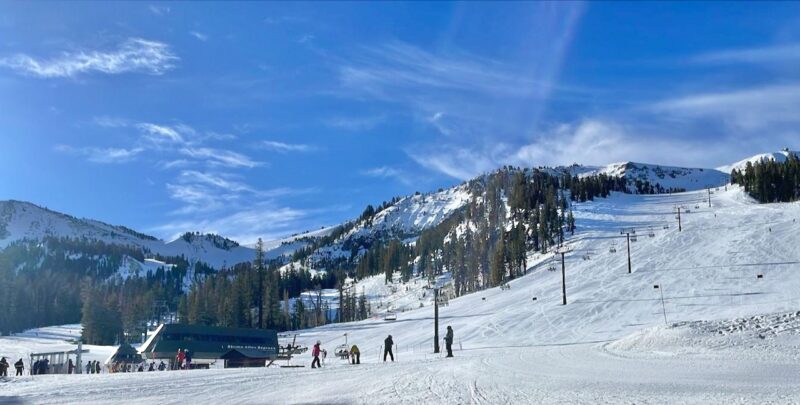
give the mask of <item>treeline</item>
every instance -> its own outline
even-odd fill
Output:
[[[23,240],[12,243],[0,252],[0,332],[6,334],[31,328],[84,321],[84,331],[90,339],[87,343],[113,343],[124,337],[124,331],[137,329],[148,319],[153,301],[157,299],[172,303],[175,308],[188,274],[200,275],[215,271],[203,263],[190,264],[184,257],[156,257],[170,265],[168,269],[162,267],[151,273],[123,279],[117,272],[122,265],[135,265],[127,262],[134,259],[142,262],[147,253],[138,247],[104,243],[96,240],[47,237],[40,241]]]
[[[345,288],[344,281],[346,274],[341,271],[330,271],[318,273],[313,276],[303,267],[296,268],[291,264],[281,271],[281,261],[264,262],[263,244],[258,243],[255,262],[239,264],[230,269],[223,269],[198,281],[185,296],[181,297],[178,307],[178,318],[186,323],[230,327],[257,328],[269,328],[284,331],[318,326],[332,322],[342,322],[364,319],[369,316],[369,305],[363,295],[359,296]],[[339,288],[340,307],[336,309],[329,308],[329,301],[322,298],[322,289]]]
[[[732,183],[742,185],[746,192],[761,203],[784,202],[796,201],[800,199],[800,161],[795,154],[789,153],[787,160],[783,162],[777,162],[773,160],[765,159],[755,163],[747,162],[744,170],[732,170],[731,177]]]

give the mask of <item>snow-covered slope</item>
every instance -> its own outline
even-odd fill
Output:
[[[455,329],[454,359],[432,354],[433,312],[429,306],[397,314],[397,321],[372,320],[327,326],[298,332],[297,342],[308,346],[319,339],[330,354],[339,343],[357,344],[362,351],[361,366],[351,366],[329,355],[323,369],[287,369],[283,368],[128,374],[109,376],[51,376],[21,379],[5,386],[4,394],[35,403],[79,403],[89,394],[94,402],[113,403],[126,396],[148,403],[174,397],[174,386],[186,387],[180,401],[260,403],[277,397],[281,403],[589,403],[795,403],[800,396],[796,308],[800,305],[800,220],[800,203],[756,205],[738,186],[712,193],[712,207],[702,206],[682,216],[683,230],[679,232],[670,213],[673,205],[691,204],[708,196],[705,191],[656,195],[617,195],[573,206],[579,232],[566,243],[571,251],[565,255],[567,304],[562,306],[561,273],[548,271],[552,259],[530,256],[528,275],[509,282],[510,290],[495,288],[454,299],[440,310],[440,339],[448,325]],[[627,273],[626,249],[618,229],[636,227],[638,240],[631,243],[632,274]],[[384,364],[381,357],[383,340],[390,333],[394,339],[396,363]],[[309,365],[311,358],[306,354],[293,362]]]
[[[766,153],[758,154],[729,165],[718,167],[717,170],[727,173],[731,173],[734,169],[739,170],[744,170],[748,162],[752,164],[765,160],[771,160],[779,162],[783,162],[788,159],[789,155],[800,156],[800,152],[785,149],[778,152]]]

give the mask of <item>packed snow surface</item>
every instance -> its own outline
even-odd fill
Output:
[[[330,354],[345,340],[362,348],[362,365],[350,365],[329,355],[324,368],[311,370],[308,352],[292,361],[306,368],[211,369],[202,371],[10,378],[0,391],[6,400],[27,403],[118,403],[122,401],[167,404],[190,403],[362,403],[453,404],[476,403],[506,404],[699,403],[800,403],[800,371],[797,312],[800,305],[800,204],[757,205],[737,187],[715,189],[708,208],[706,190],[668,195],[620,195],[575,205],[578,233],[570,239],[565,257],[567,305],[562,305],[560,264],[549,257],[530,256],[528,275],[510,282],[510,290],[492,289],[454,299],[440,310],[440,339],[448,324],[455,330],[454,359],[433,355],[433,309],[429,306],[397,314],[397,321],[375,319],[298,331],[298,343],[309,346],[319,339]],[[625,239],[620,236],[620,228],[636,228],[636,241],[631,243],[632,274],[628,274]],[[394,337],[396,361],[385,363],[379,358],[383,341],[389,333]],[[3,337],[0,346],[19,352],[28,341]],[[673,212],[674,205],[691,209],[681,216],[683,231],[679,232]]]

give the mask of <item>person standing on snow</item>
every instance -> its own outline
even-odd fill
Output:
[[[447,355],[446,357],[453,357],[452,353],[453,331],[452,327],[451,326],[447,326],[447,334],[446,332],[445,340]]]
[[[23,375],[24,367],[24,363],[22,358],[21,358],[14,364],[16,371],[16,376],[21,376]]]
[[[192,358],[191,352],[187,349],[184,356],[185,358],[185,369],[188,370],[190,369]]]
[[[314,368],[320,367],[321,368],[320,358],[319,358],[321,350],[320,348],[321,342],[317,341],[315,345],[314,345],[312,349],[312,353],[313,359],[311,367]]]
[[[394,358],[392,350],[393,342],[392,336],[388,335],[384,342],[384,362],[386,361],[387,355],[389,355],[391,359],[392,362],[394,362]]]
[[[2,357],[2,359],[0,359],[0,376],[8,377],[7,376],[7,371],[10,365],[9,364],[5,357]]]
[[[176,357],[176,362],[175,369],[181,369],[185,358],[185,354],[183,350],[184,349],[179,349],[177,354]]]
[[[360,364],[360,352],[358,347],[354,344],[351,348],[350,351],[350,355],[352,364]]]

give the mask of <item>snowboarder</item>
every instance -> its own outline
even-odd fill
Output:
[[[7,377],[7,371],[9,367],[9,364],[5,357],[0,358],[0,376]]]
[[[453,357],[452,353],[453,331],[452,327],[448,325],[447,328],[447,332],[445,338],[445,342],[447,354],[446,358],[447,357]]]
[[[360,352],[358,347],[354,344],[351,348],[350,351],[350,355],[352,364],[360,364]]]
[[[388,335],[384,342],[384,362],[386,361],[387,355],[389,355],[391,359],[392,362],[394,362],[394,358],[392,350],[393,342],[392,336]]]
[[[164,371],[166,369],[166,365],[162,360],[159,365],[158,368],[159,371]]]
[[[313,346],[312,350],[312,354],[313,358],[311,367],[314,368],[321,367],[320,359],[319,358],[321,350],[320,348],[321,342],[317,341],[315,345]]]
[[[149,364],[148,371],[149,372],[155,371],[155,364],[156,363],[152,362]]]
[[[22,358],[21,358],[14,364],[16,371],[16,376],[21,376],[23,375],[24,367],[24,363]]]

